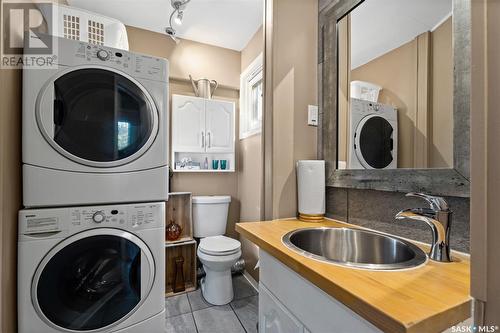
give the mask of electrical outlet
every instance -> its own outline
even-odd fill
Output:
[[[308,125],[311,126],[318,126],[318,106],[316,105],[308,105]]]

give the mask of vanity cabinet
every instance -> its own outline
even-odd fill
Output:
[[[226,101],[200,98],[191,96],[172,95],[172,163],[174,172],[230,172],[235,170],[235,103]],[[226,160],[226,169],[219,168],[213,169],[212,160]],[[192,160],[192,166],[182,168],[177,164],[183,160]],[[208,160],[208,169],[203,169],[205,160]]]
[[[308,332],[298,319],[293,316],[286,308],[283,304],[281,304],[263,284],[259,284],[259,332],[264,333],[301,333]]]
[[[356,332],[373,333],[382,331],[335,299],[264,251],[260,250],[259,316],[259,332],[273,333],[284,332],[322,332],[349,333]]]

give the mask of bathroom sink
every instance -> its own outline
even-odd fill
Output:
[[[323,228],[311,228],[294,230],[283,236],[283,241],[286,246],[304,256],[327,262],[349,267],[376,270],[394,270],[415,267],[424,263],[427,258],[425,253],[415,245],[402,239],[384,234],[361,229],[341,228]]]

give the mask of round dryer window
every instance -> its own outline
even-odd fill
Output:
[[[57,245],[44,259],[38,268],[33,280],[32,293],[33,303],[38,313],[46,321],[59,329],[77,331],[101,330],[116,325],[135,311],[150,291],[154,277],[154,265],[152,257],[146,245],[137,237],[126,232],[113,229],[96,229],[73,236]]]
[[[361,120],[359,123],[355,133],[355,145],[354,145],[356,156],[360,162],[365,168],[374,169],[382,169],[388,167],[393,160],[393,152],[394,146],[393,135],[394,129],[391,123],[381,116],[375,115],[369,115]]]
[[[158,126],[158,115],[154,102],[146,90],[134,79],[111,69],[89,68],[81,68],[74,71],[74,68],[57,76],[39,96],[37,108],[37,119],[39,126],[49,143],[61,153],[71,159],[83,164],[100,167],[109,167],[124,164],[138,157],[150,147],[156,137]]]

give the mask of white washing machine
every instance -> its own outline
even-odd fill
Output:
[[[165,332],[164,292],[165,272],[164,226],[165,202],[157,203],[23,210],[19,212],[18,255],[18,333],[105,332],[135,333],[140,332]]]
[[[168,199],[168,60],[67,39],[58,38],[57,69],[23,69],[23,201],[25,207],[64,206],[108,203],[162,201]]]
[[[398,125],[397,110],[391,106],[358,99],[351,98],[351,104],[349,142],[349,162],[348,169],[392,169],[397,168],[398,148]]]

